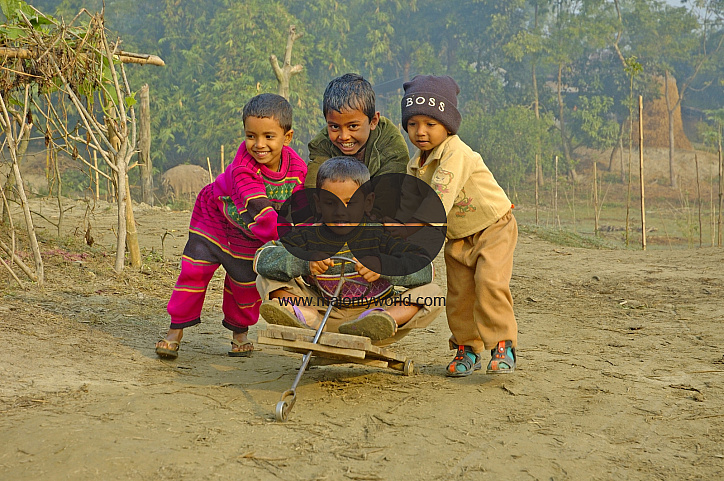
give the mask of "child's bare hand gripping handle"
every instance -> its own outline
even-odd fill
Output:
[[[381,275],[377,272],[381,270],[381,260],[377,257],[371,256],[367,256],[362,259],[363,263],[355,258],[355,269],[367,282],[371,283],[379,279]]]
[[[309,261],[310,270],[312,275],[320,275],[326,272],[334,263],[333,259],[328,258],[323,260],[317,261]]]

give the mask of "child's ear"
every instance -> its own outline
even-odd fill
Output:
[[[374,203],[375,198],[375,194],[376,193],[372,192],[365,197],[365,209],[364,209],[366,214],[370,214],[372,210]]]
[[[378,124],[380,119],[380,113],[378,110],[374,115],[372,119],[370,121],[370,130],[374,130]]]
[[[294,129],[291,129],[285,133],[284,138],[284,145],[287,146],[290,144],[293,138],[294,131],[292,130]]]

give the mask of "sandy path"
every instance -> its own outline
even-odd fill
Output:
[[[415,360],[418,374],[408,378],[394,371],[348,365],[317,367],[305,374],[298,392],[299,398],[287,424],[274,421],[274,405],[291,384],[302,357],[264,346],[249,359],[227,357],[229,333],[219,325],[221,276],[212,284],[204,323],[188,331],[178,361],[160,361],[153,352],[153,343],[167,328],[165,304],[173,284],[189,214],[139,208],[138,217],[147,251],[145,274],[128,272],[121,279],[111,275],[112,256],[103,257],[104,232],[96,231],[97,246],[82,260],[60,251],[46,259],[49,285],[44,291],[21,291],[3,271],[0,281],[0,343],[3,347],[0,370],[0,479],[227,479],[241,477],[264,480],[387,480],[413,478],[424,480],[509,479],[718,479],[724,477],[724,335],[720,324],[724,314],[724,249],[633,251],[598,251],[556,246],[522,233],[516,255],[513,288],[520,328],[519,370],[511,376],[495,377],[479,373],[464,379],[445,378],[444,367],[453,355],[447,348],[448,329],[443,315],[429,329],[409,335],[395,347]],[[148,252],[160,249],[160,235],[172,229],[181,237],[166,239],[166,262]],[[437,260],[441,280],[445,267]]]

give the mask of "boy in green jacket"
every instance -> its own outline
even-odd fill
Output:
[[[405,173],[409,155],[407,145],[399,129],[388,119],[380,115],[375,106],[375,95],[370,83],[358,74],[348,73],[332,80],[325,89],[322,106],[327,126],[308,144],[310,159],[305,187],[310,188],[316,187],[317,172],[321,164],[331,158],[339,156],[349,156],[355,158],[367,167],[372,177],[387,173]]]

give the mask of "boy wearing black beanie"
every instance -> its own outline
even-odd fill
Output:
[[[491,350],[491,358],[487,366],[487,373],[508,373],[514,371],[516,363],[517,327],[509,284],[512,274],[513,254],[517,240],[517,224],[512,212],[511,202],[479,155],[456,135],[462,118],[457,108],[457,96],[460,90],[455,80],[448,76],[419,75],[403,85],[405,93],[401,102],[402,124],[413,144],[419,149],[408,163],[407,173],[425,181],[438,193],[447,213],[447,240],[444,253],[446,265],[448,294],[446,305],[448,323],[451,331],[450,348],[458,351],[446,369],[446,375],[456,377],[467,376],[482,367],[480,353],[484,350]]]

